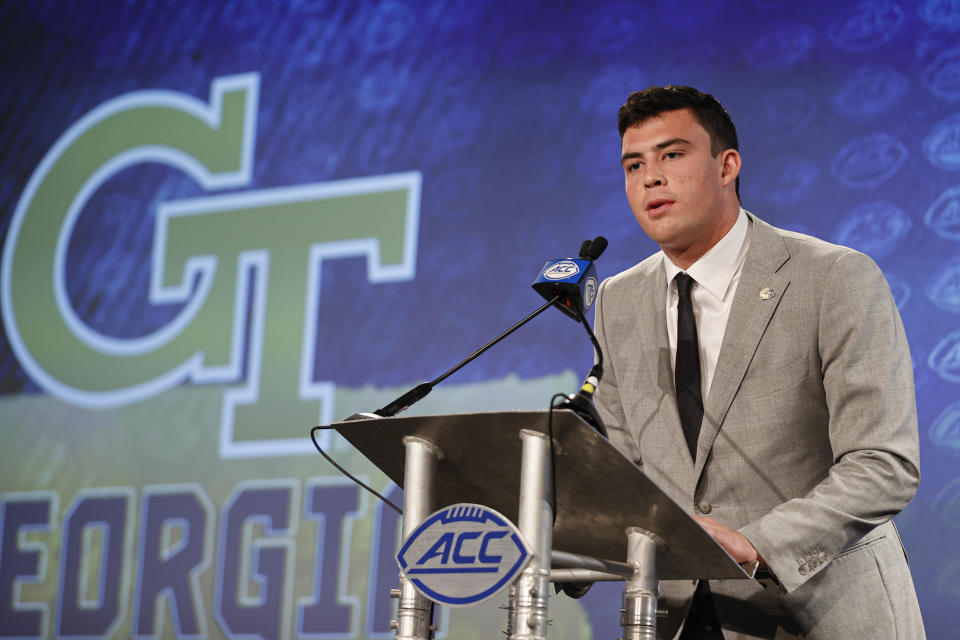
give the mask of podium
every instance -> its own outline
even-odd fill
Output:
[[[459,503],[482,504],[514,520],[532,550],[532,558],[510,588],[507,634],[514,639],[546,639],[549,581],[590,582],[620,578],[626,582],[621,619],[624,639],[656,640],[658,579],[751,578],[686,512],[608,441],[569,410],[504,412],[381,418],[364,413],[331,426],[404,490],[402,529],[404,540],[437,509]],[[401,573],[396,637],[400,640],[426,640],[432,636],[429,600]]]

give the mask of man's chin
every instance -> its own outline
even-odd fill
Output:
[[[678,229],[674,219],[661,218],[653,220],[647,218],[640,222],[641,227],[647,236],[662,248],[668,248],[672,249],[683,245],[683,236],[682,229]]]

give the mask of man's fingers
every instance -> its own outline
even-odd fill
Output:
[[[694,515],[695,519],[720,546],[738,562],[747,562],[759,559],[759,555],[751,543],[740,533],[708,517]]]

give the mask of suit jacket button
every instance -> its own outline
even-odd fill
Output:
[[[697,506],[698,510],[703,514],[709,514],[712,510],[712,505],[707,502],[700,502]]]

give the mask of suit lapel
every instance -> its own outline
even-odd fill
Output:
[[[658,346],[656,355],[656,374],[656,385],[659,392],[658,396],[666,401],[662,403],[665,410],[657,412],[660,432],[670,434],[672,450],[680,452],[688,474],[693,470],[693,462],[684,436],[676,399],[674,364],[671,354],[666,322],[666,299],[667,285],[665,272],[661,263],[656,281],[656,292],[651,292],[653,304],[644,306],[652,316],[644,319],[651,324],[646,325],[654,328],[654,344]]]
[[[634,331],[637,339],[626,342],[638,345],[646,345],[636,359],[631,359],[637,368],[634,373],[638,382],[635,388],[650,389],[650,393],[638,394],[633,398],[636,403],[635,416],[655,415],[655,428],[659,434],[668,434],[668,450],[677,452],[680,457],[671,459],[670,464],[683,464],[686,468],[685,475],[693,472],[693,464],[684,437],[677,406],[673,370],[666,324],[666,276],[661,260],[655,260],[643,271],[638,274],[640,278],[633,295],[632,313],[628,316],[635,319]],[[639,441],[643,433],[633,433],[634,437]],[[639,424],[650,424],[640,417]],[[666,451],[661,451],[661,455],[666,455]]]
[[[716,436],[770,320],[790,282],[788,277],[775,273],[789,258],[785,245],[772,227],[752,216],[753,224],[752,236],[731,309],[710,391],[704,407],[704,417],[699,436],[694,477],[699,478]],[[764,300],[759,293],[766,288],[772,289],[774,296]]]

